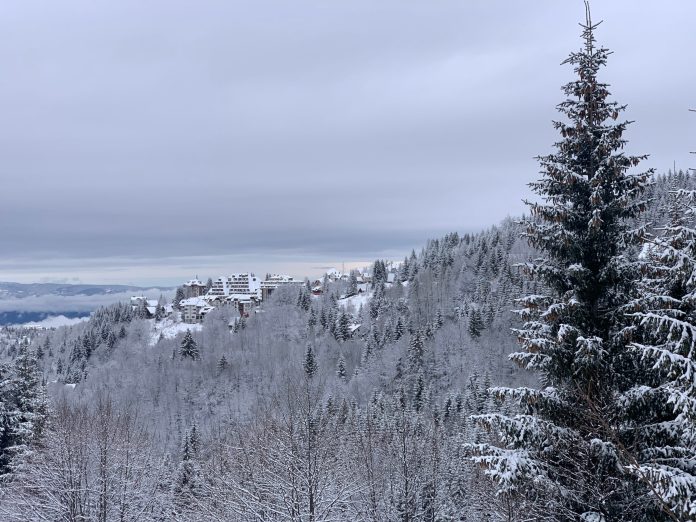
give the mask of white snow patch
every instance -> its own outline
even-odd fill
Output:
[[[341,299],[337,301],[339,305],[345,308],[349,308],[351,306],[354,308],[355,312],[359,311],[361,307],[363,307],[368,303],[372,296],[372,292],[364,292],[364,293]]]
[[[176,336],[189,330],[194,331],[200,331],[202,328],[202,324],[196,323],[192,324],[174,321],[172,318],[167,318],[159,322],[152,320],[152,332],[150,340],[150,345],[155,345],[158,341],[161,335],[168,340],[176,337]]]

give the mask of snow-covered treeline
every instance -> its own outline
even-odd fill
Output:
[[[420,253],[386,269],[395,274],[393,284],[376,277],[368,296],[342,298],[351,283],[331,283],[322,296],[311,296],[307,289],[279,289],[260,311],[241,321],[226,307],[210,313],[200,329],[170,337],[157,335],[157,322],[140,318],[125,304],[100,309],[88,322],[40,334],[28,347],[10,346],[4,355],[10,359],[20,353],[33,357],[54,402],[41,446],[18,467],[6,491],[5,514],[32,519],[31,509],[51,514],[76,508],[88,518],[107,512],[109,520],[126,507],[110,496],[118,487],[145,500],[128,503],[128,509],[142,509],[144,520],[165,516],[192,519],[254,520],[258,511],[276,512],[276,519],[306,519],[313,511],[316,521],[352,518],[386,520],[401,516],[470,512],[473,521],[484,508],[478,493],[483,487],[481,474],[465,457],[462,443],[482,440],[483,432],[469,421],[470,414],[487,412],[496,406],[486,390],[492,383],[518,383],[524,379],[505,360],[515,344],[508,334],[513,299],[529,286],[511,265],[530,256],[515,224],[510,221],[483,233],[459,237],[456,233],[429,242]],[[146,477],[122,469],[125,451],[131,465],[152,471]],[[55,462],[56,457],[69,450],[74,445],[76,461]],[[306,365],[309,353],[315,367],[309,379]],[[95,481],[108,482],[101,492],[90,488]],[[78,469],[82,491],[71,483]],[[107,422],[110,442],[101,442]],[[108,459],[108,477],[104,477],[103,458]],[[63,487],[66,496],[53,495]],[[124,440],[138,440],[132,448]]]

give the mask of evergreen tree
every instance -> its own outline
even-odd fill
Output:
[[[493,304],[489,304],[486,310],[486,316],[485,323],[487,327],[491,327],[493,323],[495,316],[495,311],[492,305]]]
[[[300,308],[305,311],[309,311],[311,304],[311,298],[309,292],[304,285],[300,290],[298,294],[297,305]]]
[[[137,307],[136,312],[135,314],[137,318],[142,319],[148,319],[147,303],[145,299],[142,299],[139,303]],[[89,337],[85,337],[85,342],[88,342],[90,340]]]
[[[223,372],[228,368],[229,364],[224,354],[223,354],[219,360],[217,365],[218,373],[222,373]]]
[[[91,332],[87,332],[87,334],[83,337],[82,342],[82,353],[85,359],[89,359],[97,344],[93,337]]]
[[[415,252],[413,250],[409,259],[409,274],[408,281],[413,282],[417,275],[419,271],[418,261]]]
[[[117,337],[113,330],[109,330],[106,341],[107,346],[111,349],[114,347],[117,341]]]
[[[345,382],[347,378],[346,364],[345,359],[342,354],[338,358],[336,373],[337,377],[343,382]]]
[[[635,340],[632,347],[641,356],[637,382],[622,394],[621,398],[626,414],[631,420],[631,428],[636,435],[632,449],[635,461],[629,466],[639,480],[646,480],[653,485],[653,492],[681,520],[696,519],[696,378],[696,261],[696,207],[693,203],[696,193],[679,191],[673,193],[672,220],[658,236],[652,238],[643,269],[644,278],[640,286],[641,294],[627,309],[639,310],[631,315],[639,321],[631,334]]]
[[[201,444],[198,429],[195,422],[191,427],[189,431],[188,439],[191,452],[191,455],[195,458],[199,456]]]
[[[382,309],[384,297],[384,292],[385,288],[383,283],[379,283],[375,288],[373,295],[369,302],[368,307],[370,316],[374,321],[378,318]]]
[[[39,343],[36,350],[36,358],[40,360],[43,358],[46,353],[51,353],[51,348],[50,337],[47,335],[44,339],[43,344]]]
[[[444,324],[444,317],[442,311],[442,309],[438,309],[436,314],[435,321],[435,327],[438,329],[442,328]]]
[[[393,337],[395,328],[395,323],[394,325],[393,319],[390,318],[385,325],[383,331],[382,337],[380,341],[380,346],[385,346],[393,341]]]
[[[395,380],[401,379],[402,378],[404,374],[403,364],[403,360],[400,356],[396,362],[395,369]]]
[[[10,463],[14,455],[13,451],[19,420],[19,413],[16,408],[14,397],[13,381],[9,366],[5,365],[0,365],[0,477],[10,471]]]
[[[336,339],[339,341],[345,341],[350,339],[351,335],[350,327],[351,325],[351,320],[349,315],[345,312],[341,312],[336,330]]]
[[[570,121],[553,123],[562,136],[554,153],[540,158],[543,178],[530,185],[541,201],[529,204],[533,216],[524,222],[526,239],[546,257],[527,266],[527,271],[544,282],[549,295],[531,295],[522,300],[524,327],[516,333],[524,351],[511,356],[519,365],[540,375],[541,388],[497,389],[498,394],[519,404],[519,415],[487,414],[478,417],[479,422],[496,433],[502,447],[484,444],[473,447],[476,461],[486,467],[490,476],[497,480],[501,494],[526,492],[545,520],[663,520],[667,517],[655,497],[648,494],[650,487],[628,475],[629,453],[636,434],[630,430],[630,417],[617,400],[618,393],[631,388],[635,379],[636,359],[627,348],[624,329],[626,319],[623,308],[632,292],[635,275],[622,250],[636,236],[628,231],[628,221],[637,217],[646,204],[639,199],[644,190],[649,173],[633,175],[627,172],[643,158],[624,154],[626,122],[615,122],[624,108],[609,99],[608,86],[597,79],[599,69],[605,65],[610,51],[596,46],[589,11],[583,29],[584,47],[565,61],[574,66],[578,78],[563,87],[567,98],[557,108]]]
[[[182,359],[189,358],[193,360],[198,360],[200,357],[199,349],[197,344],[193,337],[190,329],[187,329],[183,339],[180,346],[179,354]]]
[[[352,296],[358,294],[358,286],[357,275],[355,271],[351,271],[348,282],[348,288],[345,296]]]
[[[396,323],[393,337],[395,341],[397,341],[403,336],[404,332],[404,325],[401,316],[399,316]]]
[[[36,358],[27,348],[23,347],[12,368],[5,366],[0,366],[0,475],[10,472],[14,460],[29,452],[33,444],[37,442],[42,435],[48,414],[48,403],[45,389],[41,380],[41,375]]]
[[[335,304],[329,308],[327,316],[327,328],[330,334],[334,336],[334,338],[338,339],[337,327],[338,323],[337,319],[338,317],[338,306]]]
[[[303,366],[304,372],[308,379],[312,379],[318,370],[318,365],[315,353],[311,343],[308,343],[306,348],[304,361]]]
[[[399,281],[403,283],[408,281],[409,274],[410,270],[408,257],[405,257],[403,262],[399,270],[398,277]]]
[[[199,477],[200,473],[198,462],[198,453],[200,444],[195,425],[184,435],[182,443],[180,463],[175,476],[173,487],[174,507],[178,513],[185,512],[192,504],[196,497],[199,497],[201,493],[201,486]]]
[[[469,315],[468,332],[471,337],[476,338],[480,337],[481,333],[485,326],[480,311],[475,308],[471,310]]]
[[[417,330],[412,336],[410,340],[409,346],[409,350],[408,354],[409,362],[412,368],[419,368],[423,365],[424,349],[424,341],[423,336],[420,330]]]
[[[420,412],[424,404],[425,396],[425,384],[424,377],[422,371],[418,375],[416,381],[413,398],[413,406],[416,412]]]
[[[387,270],[384,261],[380,260],[376,260],[373,266],[372,275],[372,282],[373,288],[377,287],[384,284],[387,280]]]
[[[172,303],[173,308],[178,310],[180,306],[180,302],[185,299],[185,295],[184,290],[182,287],[178,287],[176,291],[175,296]]]
[[[310,310],[307,322],[307,325],[309,329],[313,329],[317,324],[317,318],[315,309],[312,307]]]
[[[366,365],[370,360],[375,349],[374,340],[372,336],[368,336],[365,342],[361,356],[361,361],[363,365]]]

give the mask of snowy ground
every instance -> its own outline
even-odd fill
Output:
[[[191,324],[174,321],[172,318],[167,318],[159,322],[151,320],[152,326],[152,331],[150,340],[150,344],[153,345],[157,343],[161,334],[167,339],[175,338],[178,334],[183,333],[187,330],[197,331],[202,329],[202,324]]]
[[[339,305],[349,310],[352,305],[354,311],[357,313],[360,309],[362,307],[366,306],[372,296],[372,292],[367,292],[346,298],[337,300]]]

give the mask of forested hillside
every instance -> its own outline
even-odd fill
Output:
[[[44,450],[33,454],[22,484],[37,482],[27,506],[35,506],[35,492],[49,504],[65,473],[83,473],[85,484],[108,479],[108,491],[123,487],[148,501],[136,509],[180,510],[191,501],[213,502],[215,489],[237,484],[238,501],[204,508],[223,510],[225,517],[244,510],[248,502],[263,504],[264,500],[244,497],[249,486],[277,489],[279,505],[287,495],[298,497],[289,512],[310,510],[309,501],[330,505],[340,502],[341,511],[352,512],[372,494],[372,516],[386,520],[430,501],[438,512],[443,499],[426,499],[434,471],[453,491],[448,508],[454,513],[471,503],[470,469],[461,453],[461,442],[479,434],[467,421],[468,415],[492,407],[485,389],[494,382],[517,383],[523,378],[505,359],[515,343],[509,334],[513,301],[530,283],[525,284],[514,265],[530,256],[511,220],[482,234],[460,236],[453,234],[429,242],[418,256],[414,253],[394,269],[397,281],[391,285],[378,277],[385,264],[377,261],[371,298],[356,310],[352,298],[339,299],[347,290],[345,283],[330,284],[322,297],[311,297],[307,290],[278,291],[263,308],[231,329],[232,310],[218,310],[207,317],[201,330],[171,339],[153,337],[152,320],[139,319],[127,304],[100,309],[86,323],[46,333],[27,347],[9,346],[4,355],[33,357],[55,401],[55,421],[43,440]],[[122,437],[111,440],[117,427],[139,436],[132,466],[151,467],[151,483],[138,473],[131,484],[120,474],[97,478],[105,471],[96,456],[106,450],[115,467],[125,450]],[[277,462],[255,462],[253,470],[219,468],[222,464],[261,457],[274,445],[232,448],[235,438],[252,441],[271,428],[278,431]],[[46,469],[60,464],[49,460],[69,449],[67,440],[79,446],[81,458],[47,477]],[[100,504],[99,495],[87,490],[80,492],[79,509],[89,512]],[[375,422],[374,440],[362,441],[358,426]],[[369,468],[347,469],[356,453],[371,461]],[[325,485],[339,476],[339,470],[351,484],[333,484],[338,490],[325,491]],[[374,474],[380,475],[380,491],[365,491]],[[97,424],[108,423],[107,440],[99,441]],[[306,433],[308,419],[321,425],[321,433]],[[398,440],[379,427],[393,424],[402,438]],[[309,473],[316,481],[314,494],[304,488]],[[291,471],[281,469],[292,458],[299,459]],[[352,336],[346,326],[358,323],[360,327]],[[4,505],[23,501],[13,495]],[[114,501],[108,509],[126,509]],[[162,462],[152,468],[150,459]]]
[[[493,386],[535,385],[535,380],[508,360],[517,343],[509,330],[521,324],[511,311],[520,297],[543,291],[542,285],[519,269],[537,256],[520,235],[523,229],[511,219],[480,234],[451,234],[431,241],[396,265],[376,261],[370,299],[344,298],[348,283],[328,283],[324,295],[312,296],[307,289],[282,289],[249,318],[241,319],[230,309],[220,308],[207,317],[201,329],[168,338],[158,335],[153,320],[141,319],[126,303],[99,309],[87,322],[3,344],[4,373],[16,386],[35,387],[35,396],[14,406],[27,428],[6,454],[4,469],[9,478],[0,509],[8,519],[26,520],[70,511],[75,516],[155,520],[237,520],[314,519],[415,520],[455,520],[508,519],[516,509],[507,496],[491,499],[482,473],[466,457],[464,444],[486,441],[488,436],[469,416],[501,410],[502,405],[486,390]],[[653,201],[647,213],[660,225],[670,218],[664,206],[670,191],[692,186],[692,176],[682,172],[657,177],[651,191]],[[46,383],[50,401],[42,396],[40,382]],[[395,283],[386,283],[387,270],[395,273]],[[353,334],[349,325],[361,325]]]

